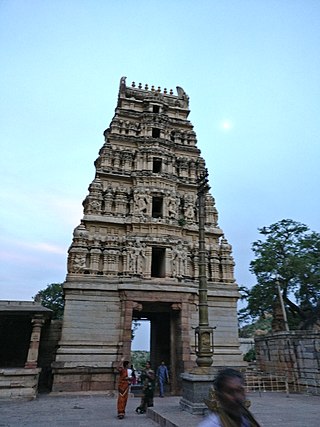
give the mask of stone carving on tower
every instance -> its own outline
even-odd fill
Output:
[[[172,340],[159,349],[151,349],[152,358],[156,353],[163,354],[165,346],[171,347],[171,361],[177,374],[192,365],[194,359],[193,328],[196,324],[199,269],[197,188],[199,179],[206,170],[205,161],[201,156],[193,126],[189,120],[189,98],[181,87],[177,87],[177,96],[171,90],[126,83],[126,77],[121,77],[116,113],[104,135],[104,143],[95,162],[95,176],[88,189],[88,194],[83,203],[84,213],[81,223],[75,228],[68,256],[68,274],[64,285],[66,304],[62,336],[54,368],[55,375],[54,390],[86,387],[74,374],[84,371],[99,372],[108,384],[112,384],[113,364],[130,350],[132,319],[143,314],[153,322],[157,331],[160,327],[156,312],[168,312],[171,334],[180,334],[181,338],[176,337],[177,350],[174,356]],[[236,302],[238,297],[234,276],[234,264],[231,248],[218,224],[218,214],[213,196],[207,193],[205,235],[209,308],[211,315],[211,321],[222,325],[222,330],[217,329],[217,364],[239,364],[240,356],[237,337]],[[87,387],[99,387],[90,373]],[[225,346],[224,331],[232,341]]]

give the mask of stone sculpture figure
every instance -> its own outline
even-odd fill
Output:
[[[170,197],[168,201],[167,210],[169,219],[170,218],[176,218],[177,214],[177,208],[176,199],[172,197]]]
[[[137,209],[140,214],[144,214],[144,216],[147,212],[147,199],[143,196],[139,196],[138,201],[137,199],[136,205]]]
[[[74,273],[79,273],[84,271],[86,267],[86,256],[83,254],[76,254],[74,258],[73,262],[71,266],[71,271],[76,272]]]
[[[180,243],[173,249],[172,254],[172,271],[173,277],[181,278],[185,274],[186,268],[186,262],[187,258],[186,253],[181,243]]]

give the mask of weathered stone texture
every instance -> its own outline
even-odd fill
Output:
[[[40,369],[37,368],[33,369],[13,368],[11,369],[0,369],[0,398],[23,398],[32,399],[36,397],[38,389],[38,385]]]
[[[288,332],[283,332],[271,335],[255,338],[255,344],[257,359],[257,365],[261,371],[267,373],[285,377],[291,385],[300,389],[318,390],[320,386],[320,333],[307,331],[292,331]]]

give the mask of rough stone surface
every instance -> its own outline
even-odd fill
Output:
[[[0,369],[0,399],[14,398],[22,398],[33,399],[37,396],[38,388],[38,384],[40,369],[8,368],[9,369]]]
[[[255,338],[255,344],[257,359],[257,366],[259,370],[266,373],[284,377],[290,387],[294,390],[300,391],[307,390],[314,393],[320,393],[320,333],[309,331],[292,331],[277,333],[262,337]]]

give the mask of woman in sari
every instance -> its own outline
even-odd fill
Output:
[[[125,415],[125,411],[129,393],[130,383],[130,378],[128,366],[129,365],[129,361],[121,361],[121,363],[118,368],[119,373],[118,392],[117,408],[118,416],[119,419],[123,419]]]

